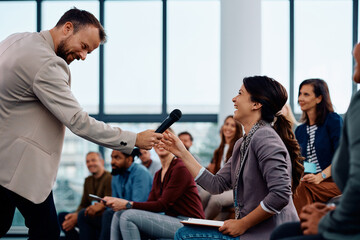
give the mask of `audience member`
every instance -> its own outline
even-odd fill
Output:
[[[211,162],[207,167],[210,172],[214,174],[222,167],[223,167],[230,157],[231,157],[233,150],[235,144],[238,139],[243,136],[243,132],[240,123],[235,121],[232,115],[226,117],[222,126],[220,130],[221,141],[220,145],[214,152],[213,157]],[[204,190],[199,193],[201,198],[204,209],[206,219],[213,219],[224,220],[229,218],[229,214],[220,216],[219,214],[222,210],[224,208],[233,206],[234,201],[233,198],[233,190],[224,191],[223,193],[214,195],[210,194],[209,192]]]
[[[140,149],[140,153],[139,157],[142,163],[148,170],[152,176],[153,178],[155,174],[161,167],[161,166],[160,162],[152,160],[151,157],[150,151],[144,149]]]
[[[109,197],[104,198],[107,202],[107,206],[112,207],[116,212],[112,220],[111,235],[111,240],[128,239],[135,240],[144,237],[154,239],[173,239],[175,233],[182,225],[180,221],[189,217],[198,218],[204,218],[201,202],[193,178],[180,159],[162,148],[154,147],[160,159],[162,167],[155,175],[151,192],[146,202],[130,201],[124,199]]]
[[[193,145],[193,141],[194,141],[193,137],[189,132],[185,131],[180,133],[179,132],[178,136],[180,140],[181,140],[188,151],[190,151],[190,147]],[[200,159],[196,154],[192,153],[192,154],[196,160],[200,163],[201,163],[201,161]]]
[[[305,206],[302,210],[300,217],[301,222],[283,224],[275,230],[271,237],[272,240],[326,240],[331,240],[360,239],[360,138],[360,130],[359,126],[360,118],[360,92],[358,91],[352,99],[349,107],[344,119],[344,124],[338,149],[334,155],[332,163],[332,175],[336,184],[343,193],[336,207],[332,206],[328,206],[322,203],[315,203]],[[360,45],[356,44],[353,52],[356,63],[353,79],[356,83],[360,83]]]
[[[101,215],[105,209],[104,205],[99,203],[95,203],[92,205],[94,199],[89,196],[89,194],[93,194],[98,196],[103,197],[107,195],[111,195],[111,181],[112,177],[110,172],[106,171],[104,167],[104,161],[100,153],[96,152],[89,152],[86,156],[86,165],[89,171],[92,175],[88,176],[85,180],[81,202],[76,211],[72,213],[66,212],[60,212],[58,216],[60,225],[65,234],[65,239],[74,240],[79,239],[79,235],[76,229],[78,216],[79,211],[83,209],[87,209],[90,216],[94,216]]]
[[[246,77],[237,96],[233,98],[235,108],[234,119],[244,126],[245,136],[236,142],[232,156],[223,167],[214,175],[201,166],[191,155],[176,136],[168,132],[163,133],[164,137],[160,145],[181,158],[192,175],[199,184],[214,194],[221,193],[232,188],[234,189],[235,219],[225,221],[219,229],[199,226],[198,227],[186,226],[177,231],[174,239],[202,239],[206,238],[237,239],[241,238],[248,239],[268,239],[273,229],[281,223],[299,219],[292,201],[292,193],[298,184],[303,170],[301,163],[300,149],[292,131],[289,121],[279,113],[288,98],[285,88],[275,80],[264,76]]]
[[[331,162],[336,149],[338,147],[341,129],[343,122],[341,116],[334,112],[328,88],[326,82],[320,79],[307,79],[300,84],[298,101],[303,113],[302,118],[303,124],[297,127],[295,131],[296,138],[301,146],[301,152],[305,159],[304,163],[305,171],[305,175],[302,179],[300,184],[293,198],[298,214],[305,205],[318,201],[321,202],[326,202],[333,197],[340,195],[341,193],[331,177]]]
[[[140,164],[134,163],[134,158],[139,155],[139,149],[135,148],[130,156],[119,151],[113,150],[111,156],[112,174],[113,176],[111,185],[112,189],[112,196],[125,199],[129,201],[145,201],[148,197],[152,184],[152,178],[148,170]],[[110,230],[112,217],[114,213],[113,209],[107,208],[101,216],[91,216],[87,209],[79,212],[78,223],[80,230],[80,240],[89,240],[94,239],[106,240],[110,239]]]

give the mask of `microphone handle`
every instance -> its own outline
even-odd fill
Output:
[[[158,133],[162,133],[172,125],[175,121],[176,120],[169,117],[167,117],[161,124],[155,132]]]

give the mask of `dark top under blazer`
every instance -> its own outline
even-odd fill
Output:
[[[331,163],[334,154],[339,144],[340,135],[343,122],[341,116],[333,112],[328,114],[323,124],[318,127],[315,134],[315,141],[314,145],[316,152],[317,159],[322,170],[328,167]],[[302,124],[296,128],[295,133],[296,138],[301,148],[301,152],[302,156],[307,157],[307,145],[309,136],[307,133],[307,124]]]

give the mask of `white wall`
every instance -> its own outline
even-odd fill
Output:
[[[237,93],[241,86],[243,78],[247,76],[259,75],[261,72],[261,0],[221,0],[221,67],[220,106],[218,120],[220,126],[225,118],[228,114],[233,114],[234,110],[232,99]]]

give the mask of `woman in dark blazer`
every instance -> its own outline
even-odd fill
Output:
[[[357,92],[352,99],[348,110],[344,119],[344,125],[339,146],[335,154],[334,153],[332,172],[334,180],[343,193],[336,207],[323,204],[324,203],[314,203],[304,207],[301,216],[301,222],[287,223],[282,225],[275,230],[271,236],[271,240],[328,240],[355,240],[360,239],[360,138],[360,91]],[[354,51],[354,55],[356,62],[353,80],[359,84],[360,82],[360,45],[356,44]]]
[[[227,220],[219,229],[200,226],[196,227],[188,226],[178,229],[174,239],[202,239],[206,238],[231,239],[268,239],[273,229],[282,223],[298,219],[292,200],[292,192],[298,184],[303,170],[301,163],[300,149],[291,128],[289,121],[281,114],[281,110],[287,100],[287,94],[285,88],[275,80],[267,77],[256,76],[245,78],[237,96],[233,98],[235,110],[234,119],[243,125],[245,133],[244,137],[240,138],[235,145],[232,156],[223,167],[214,175],[201,166],[186,149],[175,135],[168,132],[164,133],[163,146],[182,159],[197,183],[213,194],[218,194],[230,189],[234,189],[235,219]]]
[[[298,102],[303,112],[302,119],[303,124],[297,127],[295,131],[296,138],[300,145],[302,154],[305,158],[304,164],[305,168],[305,174],[294,196],[294,203],[298,213],[300,213],[303,206],[317,201],[322,202],[326,202],[333,197],[340,195],[341,193],[331,178],[331,162],[336,149],[339,143],[341,129],[343,122],[342,118],[333,110],[332,104],[329,93],[328,87],[325,81],[320,79],[306,79],[300,85]]]

